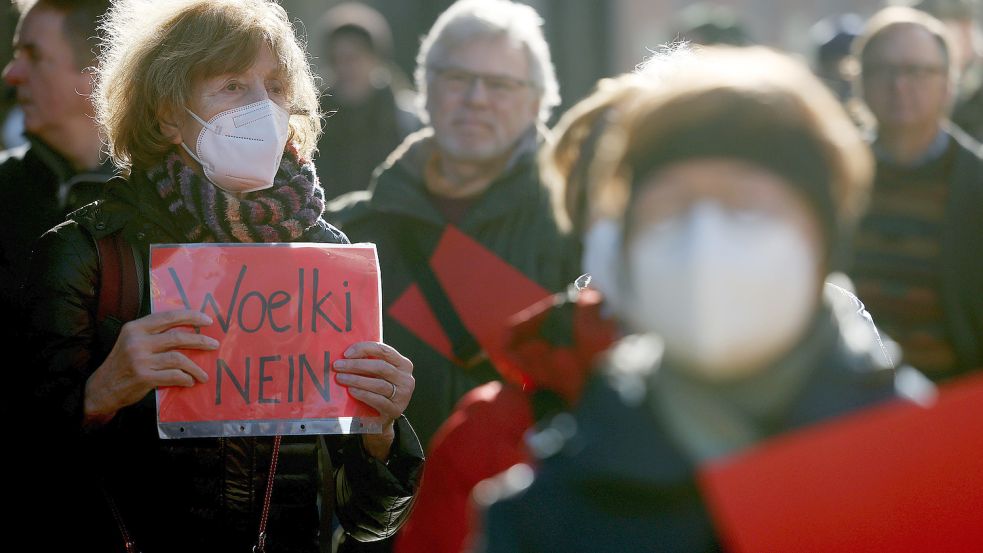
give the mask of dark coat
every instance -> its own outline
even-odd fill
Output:
[[[325,122],[323,133],[318,142],[315,162],[320,180],[327,198],[334,198],[349,192],[368,189],[373,172],[408,135],[420,128],[420,122],[414,114],[401,106],[394,91],[390,86],[373,91],[363,103],[354,105],[340,103],[337,98],[327,95],[322,97],[322,112],[330,115]]]
[[[381,167],[371,190],[347,195],[329,204],[327,218],[356,242],[372,242],[377,245],[383,278],[384,332],[388,342],[414,360],[417,391],[407,411],[425,446],[462,395],[488,379],[457,365],[436,351],[389,316],[389,309],[415,280],[409,265],[411,257],[401,248],[394,224],[397,220],[408,221],[420,250],[429,258],[448,224],[433,203],[425,188],[423,168],[432,150],[432,132],[428,129],[410,136]],[[561,291],[578,276],[568,238],[560,231],[554,218],[548,191],[540,182],[536,164],[534,143],[529,139],[529,146],[516,154],[511,163],[469,210],[458,227],[520,272],[550,291]],[[488,290],[494,294],[505,294],[508,290]]]
[[[650,365],[643,371],[610,365],[591,380],[573,417],[563,416],[542,432],[553,440],[531,440],[535,443],[556,443],[556,436],[565,436],[542,463],[531,485],[506,482],[502,489],[507,498],[496,503],[488,510],[485,522],[487,553],[560,552],[704,552],[720,550],[715,531],[697,485],[695,463],[683,452],[652,408],[649,375],[659,367]],[[897,379],[878,340],[869,340],[862,349],[852,339],[849,346],[842,336],[857,336],[854,330],[839,333],[813,358],[815,368],[793,401],[769,429],[772,437],[902,395],[904,379]],[[858,301],[859,313],[867,318]],[[917,382],[928,383],[922,376]]]
[[[76,172],[67,160],[36,138],[31,138],[28,144],[0,152],[0,219],[4,229],[0,236],[0,304],[5,312],[17,303],[17,290],[26,274],[33,244],[45,231],[62,222],[67,214],[99,198],[104,184],[112,177],[113,167],[108,163],[94,171]]]
[[[81,428],[84,384],[116,341],[121,324],[113,319],[95,322],[100,266],[94,240],[118,231],[136,251],[141,293],[141,316],[149,313],[149,288],[146,283],[149,244],[185,242],[150,183],[135,179],[129,183],[121,179],[112,183],[105,199],[75,212],[70,220],[46,233],[38,243],[27,288],[31,315],[32,348],[39,353],[37,420],[56,441],[41,463],[56,459],[65,480],[54,478],[52,491],[79,520],[67,520],[66,529],[81,527],[84,533],[70,538],[84,549],[106,551],[120,548],[119,532],[101,494],[104,489],[114,498],[126,526],[142,551],[248,551],[256,539],[271,457],[272,437],[162,440],[157,437],[154,393],[118,412],[108,425],[91,431]],[[396,437],[388,466],[365,454],[358,436],[285,436],[274,486],[268,533],[269,551],[318,551],[318,539],[329,540],[328,527],[334,506],[347,531],[360,540],[381,539],[394,533],[408,512],[422,466],[422,449],[409,424],[403,417],[396,424]],[[312,228],[300,241],[346,243],[345,235],[326,224]],[[71,452],[68,464],[59,454]]]
[[[958,360],[957,373],[983,369],[983,257],[979,250],[979,237],[983,236],[983,217],[980,210],[983,205],[983,153],[979,145],[959,131],[950,132],[956,149],[942,239],[941,266],[938,271],[941,287],[941,299],[947,330]]]

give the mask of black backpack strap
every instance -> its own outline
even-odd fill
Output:
[[[442,328],[450,340],[456,363],[468,370],[483,381],[498,379],[498,373],[490,364],[487,354],[472,334],[467,330],[460,317],[430,266],[430,260],[421,247],[416,229],[419,223],[404,217],[393,217],[390,229],[412,275]]]

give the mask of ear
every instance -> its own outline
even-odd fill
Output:
[[[183,138],[177,114],[171,107],[168,106],[159,108],[157,115],[158,124],[162,133],[171,143],[176,145],[183,142]]]

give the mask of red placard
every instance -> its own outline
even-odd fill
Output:
[[[381,341],[381,286],[376,248],[373,244],[339,245],[305,244],[220,244],[152,245],[150,269],[152,312],[189,308],[205,312],[215,323],[197,330],[220,341],[216,351],[182,351],[208,374],[209,380],[189,388],[171,387],[157,389],[158,427],[161,438],[334,433],[368,433],[381,431],[377,412],[352,398],[345,387],[337,385],[332,365],[352,344],[362,341]]]
[[[870,551],[958,552],[978,550],[983,542],[983,379],[977,376],[942,388],[935,404],[927,408],[899,401],[777,439],[746,453],[703,467],[700,482],[727,552],[809,552]]]
[[[456,228],[448,225],[430,259],[431,268],[464,325],[486,352],[493,363],[502,358],[505,337],[510,318],[522,310],[550,295],[550,292],[515,268],[477,241]],[[389,315],[445,357],[453,359],[452,347],[449,340],[419,288],[414,283],[389,307]]]

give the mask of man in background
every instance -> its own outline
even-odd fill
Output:
[[[872,144],[877,163],[870,207],[857,232],[852,273],[858,294],[885,332],[900,344],[907,362],[937,381],[983,367],[983,256],[979,255],[978,240],[983,234],[983,162],[977,144],[947,120],[955,89],[955,56],[943,23],[926,13],[906,7],[888,7],[873,16],[856,44],[856,56],[860,63],[859,94],[877,122]]]
[[[414,361],[418,392],[406,413],[426,445],[463,393],[498,376],[471,330],[476,312],[454,307],[455,290],[469,297],[494,297],[500,305],[518,292],[505,278],[522,278],[550,291],[559,291],[578,276],[565,235],[558,229],[549,193],[539,178],[536,157],[542,138],[541,127],[559,101],[558,86],[539,17],[531,7],[507,0],[460,0],[441,15],[423,41],[417,61],[416,79],[428,127],[408,137],[381,166],[370,190],[346,195],[329,205],[326,218],[340,227],[352,240],[376,243],[382,270],[384,297],[384,333],[387,339]],[[496,287],[473,290],[475,278],[488,277],[492,269],[475,264],[475,255],[455,251],[453,258],[469,270],[466,277],[451,278],[431,266],[436,249],[442,238],[464,236],[486,260],[489,254],[501,262],[496,266],[506,273]],[[504,328],[507,321],[482,321]]]
[[[39,0],[35,2],[20,2],[21,16],[14,39],[14,56],[2,72],[7,85],[16,88],[16,100],[23,113],[27,144],[0,153],[0,217],[5,229],[0,235],[0,302],[7,308],[16,305],[16,291],[26,270],[34,240],[48,229],[62,222],[66,214],[98,198],[104,183],[112,176],[112,166],[101,158],[101,143],[89,98],[92,82],[90,70],[95,61],[97,19],[108,9],[108,0]]]
[[[322,97],[323,112],[330,115],[326,120],[315,160],[317,172],[328,199],[348,192],[367,189],[374,170],[409,134],[420,127],[420,122],[408,104],[413,95],[399,70],[389,61],[392,40],[389,26],[381,14],[365,4],[345,3],[332,8],[323,15],[321,26],[325,39],[329,70],[327,94]]]

